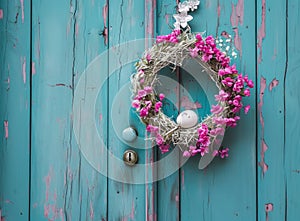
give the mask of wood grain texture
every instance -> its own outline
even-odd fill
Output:
[[[74,0],[68,1],[12,0],[8,1],[0,0],[0,122],[2,126],[0,133],[0,221],[71,220],[150,220],[213,221],[222,220],[261,221],[298,220],[300,203],[298,187],[300,183],[299,120],[300,27],[300,3],[296,0],[257,0],[253,1],[237,0],[202,0],[199,9],[192,13],[194,19],[190,22],[193,32],[205,31],[204,35],[220,36],[223,31],[233,36],[233,43],[239,55],[236,61],[238,70],[255,80],[256,87],[252,91],[252,96],[244,101],[252,106],[248,115],[241,114],[241,121],[237,128],[227,130],[223,145],[230,147],[230,158],[224,160],[216,159],[203,171],[198,170],[199,157],[192,158],[178,171],[158,182],[149,182],[157,176],[163,176],[170,165],[162,164],[157,169],[153,162],[169,157],[152,148],[152,143],[143,139],[148,136],[143,125],[130,107],[130,87],[129,76],[135,71],[134,62],[140,58],[145,48],[152,47],[154,36],[171,33],[176,8],[176,0],[137,1],[129,0]],[[175,120],[180,110],[193,109],[202,117],[210,112],[207,89],[200,86],[194,77],[183,70],[172,72],[166,68],[160,72],[161,80],[168,79],[174,83],[156,87],[167,95],[163,111]],[[95,148],[94,127],[84,129],[85,115],[76,122],[86,140],[84,149],[76,138],[74,132],[74,99],[76,87],[81,80],[85,83],[81,105],[87,105],[88,92],[96,90],[91,82],[104,81],[96,100],[94,117],[98,135],[102,138],[110,154],[99,157],[99,162],[92,162],[84,151]],[[147,165],[141,170],[125,166],[121,158],[126,149],[135,149],[139,156],[139,165]],[[85,70],[99,54],[102,60],[97,72],[100,78],[90,79]],[[138,139],[131,143],[124,141],[120,133],[129,125],[137,129]],[[141,184],[131,184],[134,180]]]
[[[32,170],[31,189],[31,220],[106,220],[107,178],[95,171],[82,154],[73,135],[73,124],[72,107],[76,83],[87,66],[95,57],[107,48],[103,32],[106,25],[101,11],[105,5],[105,1],[78,1],[65,2],[57,1],[32,1],[33,11],[32,19],[33,27],[33,55],[32,59],[35,64],[35,74],[32,78],[32,157],[31,166]],[[97,115],[102,114],[102,119],[107,119],[106,112],[99,105]],[[106,120],[102,127],[106,128]],[[85,143],[90,146],[94,144]]]
[[[0,136],[0,220],[6,220],[10,221],[17,220],[24,221],[28,220],[29,202],[29,173],[30,149],[29,145],[30,123],[30,110],[31,106],[30,97],[30,71],[31,67],[30,56],[30,1],[20,1],[0,1],[0,103],[0,121],[1,125]]]
[[[289,0],[287,6],[287,42],[286,46],[287,50],[287,62],[286,71],[284,77],[284,96],[285,100],[284,104],[285,110],[285,139],[284,137],[285,145],[285,170],[286,178],[285,182],[286,186],[285,191],[285,196],[286,206],[285,219],[290,220],[297,219],[300,215],[299,206],[300,208],[300,200],[298,196],[300,180],[299,174],[300,162],[299,139],[297,138],[300,133],[299,119],[300,117],[299,111],[300,107],[300,93],[299,86],[300,80],[299,76],[300,68],[300,42],[299,44],[300,34],[299,24],[300,16],[300,5],[299,1]]]
[[[137,39],[141,39],[145,38],[146,28],[145,14],[147,10],[144,1],[129,1],[109,0],[109,38],[108,40],[109,48],[113,50],[109,53],[109,70],[110,76],[108,80],[108,96],[109,100],[107,109],[109,117],[108,138],[108,149],[113,156],[117,157],[118,160],[108,158],[108,176],[111,177],[119,173],[123,180],[133,181],[135,177],[145,177],[144,171],[137,173],[129,167],[125,165],[122,161],[123,154],[126,149],[133,149],[128,144],[124,143],[122,137],[118,136],[117,130],[120,129],[122,130],[130,126],[134,126],[140,136],[146,128],[142,125],[130,125],[130,81],[130,75],[135,71],[133,63],[137,61],[138,57],[134,59],[130,57],[129,49],[134,54],[138,54],[135,44],[126,50],[122,50],[121,44],[128,44],[128,42]],[[147,210],[145,205],[146,195],[144,185],[137,185],[129,183],[123,183],[115,177],[116,180],[108,179],[108,215],[107,220],[145,220]],[[134,145],[134,148],[138,154],[140,165],[146,162],[144,149]],[[116,113],[120,114],[117,127],[112,122],[117,115],[112,115],[113,109],[116,109]],[[142,47],[140,53],[142,52],[147,42],[142,41]],[[113,66],[118,66],[118,70],[111,70]],[[122,93],[122,87],[127,91]],[[129,120],[124,122],[124,118]],[[127,59],[131,60],[128,64]]]
[[[180,220],[180,174],[179,170],[164,179],[157,182],[158,187],[157,188],[157,220]],[[178,68],[174,72],[170,68],[166,68],[158,74],[166,77],[166,80],[161,80],[163,84],[156,89],[161,93],[165,93],[167,101],[164,102],[163,107],[163,111],[175,121],[179,111],[180,102],[180,73]],[[157,35],[164,35],[168,34],[172,31],[173,25],[173,15],[176,11],[176,0],[172,0],[164,1],[159,0],[157,3]],[[168,167],[165,161],[158,170],[158,174],[163,174]],[[158,160],[161,160],[168,156],[168,154],[161,154],[158,148]],[[179,158],[177,163],[174,157],[175,165],[179,163]],[[172,85],[168,82],[172,80]],[[170,149],[173,150],[174,146]]]
[[[181,201],[181,220],[256,220],[256,172],[255,153],[256,155],[255,142],[256,137],[255,130],[255,95],[249,99],[245,99],[244,104],[250,103],[253,108],[246,117],[242,112],[241,120],[237,128],[231,128],[227,130],[223,144],[226,147],[230,147],[230,157],[226,160],[214,159],[212,163],[203,171],[198,170],[198,162],[200,158],[193,158],[182,168]],[[240,47],[239,58],[234,61],[237,65],[238,70],[245,74],[248,74],[251,79],[255,79],[255,19],[253,19],[255,12],[255,2],[251,1],[219,1],[202,1],[199,10],[194,13],[194,18],[191,24],[194,31],[206,31],[204,35],[220,35],[224,30],[235,39],[236,46]],[[188,82],[182,77],[183,82],[188,89],[191,85],[192,95],[199,91],[193,82]],[[210,109],[205,102],[202,108],[205,114]],[[255,94],[255,90],[251,92]]]
[[[257,1],[257,65],[257,93],[258,103],[257,110],[258,136],[257,140],[258,168],[257,176],[258,184],[258,220],[285,220],[287,203],[286,194],[285,150],[286,150],[284,138],[285,131],[284,112],[284,101],[285,97],[284,86],[284,82],[287,63],[286,33],[287,29],[286,23],[287,1],[264,1]]]

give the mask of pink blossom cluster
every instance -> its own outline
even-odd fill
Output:
[[[173,30],[171,34],[165,35],[157,36],[156,41],[156,43],[167,42],[173,43],[177,43],[179,42],[178,37],[181,33],[180,29],[175,29],[177,30]]]
[[[139,90],[137,94],[132,102],[132,107],[136,109],[139,113],[140,117],[148,117],[150,113],[154,114],[158,113],[160,109],[162,106],[162,102],[161,102],[164,98],[165,97],[163,93],[159,95],[160,101],[153,101],[151,98],[152,94],[153,96],[153,91],[152,87],[148,86],[147,86],[143,89]]]
[[[218,62],[221,66],[218,72],[218,76],[222,84],[224,89],[219,91],[219,94],[214,96],[217,102],[218,100],[218,105],[212,105],[211,109],[211,113],[213,113],[213,122],[216,126],[216,128],[209,131],[209,136],[216,136],[220,134],[224,135],[224,126],[235,127],[240,117],[235,115],[244,107],[244,112],[247,114],[251,106],[249,105],[244,106],[242,102],[242,97],[250,97],[250,88],[254,87],[253,81],[249,79],[247,75],[245,76],[239,74],[237,70],[235,65],[230,65],[230,58],[216,47],[215,39],[211,36],[206,37],[208,38],[203,39],[201,35],[197,33],[196,38],[195,46],[192,48],[190,48],[190,55],[193,57],[201,56],[203,62],[209,62],[213,59]],[[202,156],[206,153],[207,149],[198,149],[192,146],[189,151],[185,151],[184,154],[186,156],[191,156],[195,153],[199,151]],[[220,105],[221,102],[226,102],[230,109],[228,117],[222,117],[221,113],[223,112],[225,107]],[[223,158],[228,156],[228,148],[220,150],[213,154],[218,155]]]
[[[189,50],[192,57],[195,57],[199,55],[200,52],[202,56],[202,61],[207,62],[214,58],[224,67],[225,67],[229,66],[230,60],[230,58],[228,57],[216,47],[215,39],[211,36],[209,36],[204,40],[201,35],[202,34],[196,34],[196,40],[195,47]]]
[[[208,126],[206,124],[202,124],[198,130],[198,139],[196,145],[197,146],[191,146],[190,145],[189,150],[184,151],[183,156],[188,157],[193,156],[199,153],[200,153],[201,156],[203,156],[209,152],[210,139]]]
[[[170,145],[166,143],[164,139],[159,133],[159,128],[156,126],[154,126],[150,124],[148,124],[146,128],[147,131],[150,132],[151,132],[152,136],[155,136],[155,139],[156,143],[159,147],[162,153],[165,153],[169,151]]]
[[[213,153],[214,156],[220,156],[222,158],[227,158],[229,156],[228,151],[229,153],[229,148],[223,148],[219,150],[215,150]]]

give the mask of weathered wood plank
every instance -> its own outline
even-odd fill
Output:
[[[157,220],[179,220],[180,214],[179,199],[180,201],[180,185],[179,181],[180,177],[178,168],[172,175],[168,176],[161,180],[157,184]],[[162,85],[158,89],[159,93],[163,92],[166,96],[163,108],[164,113],[175,121],[179,111],[180,99],[180,86],[179,82],[180,78],[180,73],[178,68],[174,73],[170,68],[165,68],[160,74],[166,77],[166,78],[161,79]],[[171,33],[173,26],[174,21],[173,16],[176,12],[176,0],[158,0],[157,3],[157,35],[165,35]],[[158,169],[159,176],[164,177],[164,173],[168,173],[170,165],[166,165],[171,161],[163,161],[164,157],[168,157],[168,154],[161,154],[159,149],[157,149],[158,153],[158,159],[156,160],[161,160],[162,164]],[[174,162],[174,166],[179,165],[179,159],[174,158],[170,159]],[[170,151],[174,151],[173,148],[175,147],[171,147]]]
[[[222,160],[216,159],[203,171],[198,171],[198,163],[200,158],[195,157],[191,159],[184,166],[181,171],[181,220],[241,220],[256,220],[256,183],[255,142],[256,138],[255,129],[255,95],[249,99],[245,99],[245,104],[249,103],[253,108],[246,117],[242,112],[241,120],[237,128],[227,130],[223,145],[230,147],[230,155],[228,160]],[[255,79],[255,1],[226,1],[220,0],[208,1],[201,1],[200,7],[194,14],[194,18],[191,24],[193,31],[206,31],[205,35],[219,35],[224,31],[232,35],[234,39],[234,44],[239,52],[239,58],[234,61],[241,72],[249,75],[250,79]],[[189,88],[189,82],[184,82],[184,77],[181,77],[185,87]],[[204,103],[202,108],[205,110],[210,110]],[[191,90],[196,90],[196,87],[191,86]],[[193,95],[197,95],[193,92],[189,91]],[[254,89],[251,93],[255,94]]]
[[[151,216],[151,208],[146,208],[146,202],[153,202],[148,193],[152,191],[151,186],[146,190],[144,185],[137,185],[133,183],[144,183],[149,174],[144,169],[143,164],[148,163],[150,157],[144,149],[145,144],[144,137],[145,126],[140,123],[135,114],[131,111],[130,88],[130,75],[135,72],[134,64],[142,55],[144,48],[148,46],[151,42],[145,39],[145,35],[151,33],[152,29],[149,25],[153,23],[151,18],[145,19],[145,12],[150,13],[148,6],[144,1],[126,1],[110,0],[108,12],[109,16],[109,35],[108,42],[110,50],[109,55],[109,88],[108,92],[109,102],[107,111],[109,115],[108,124],[108,148],[111,154],[108,160],[108,174],[109,178],[108,185],[108,220],[145,220],[146,215]],[[138,165],[134,167],[130,167],[124,164],[123,159],[123,154],[126,149],[134,149],[138,154],[139,160]],[[124,141],[121,135],[123,130],[130,126],[136,127],[139,138],[133,143],[128,143]],[[113,67],[119,67],[114,71]],[[152,204],[147,205],[152,207]]]
[[[30,1],[16,0],[12,1],[0,1],[0,76],[1,80],[0,87],[0,121],[1,125],[0,136],[0,220],[12,221],[17,220],[24,221],[28,220],[29,213],[29,175],[30,149],[29,145],[30,123],[30,69],[31,65],[30,60]]]
[[[286,36],[286,1],[263,1],[257,1],[257,89],[257,98],[258,100],[257,113],[258,135],[257,140],[258,168],[257,172],[258,186],[258,212],[258,220],[285,220],[286,206],[286,189],[284,131],[284,81],[287,61]]]
[[[99,174],[84,157],[78,146],[73,133],[73,114],[72,109],[75,87],[80,78],[82,73],[97,55],[106,50],[104,30],[107,23],[105,12],[106,1],[51,1],[49,2],[32,0],[33,12],[32,19],[33,25],[33,61],[35,65],[35,73],[32,78],[32,177],[31,184],[32,188],[31,195],[31,220],[106,220],[107,197],[106,192],[107,178]],[[107,125],[106,105],[96,107],[97,123],[105,140],[106,133],[102,131]],[[84,145],[93,148],[93,137]],[[106,161],[99,161],[100,168]],[[86,86],[86,92],[93,89]],[[88,129],[85,134],[93,134]],[[104,103],[106,98],[102,96]],[[107,68],[106,64],[103,69]]]
[[[299,140],[300,128],[299,124],[300,114],[300,101],[299,97],[300,93],[299,87],[300,81],[299,72],[300,74],[300,41],[299,43],[300,35],[300,30],[299,26],[300,16],[300,5],[299,1],[293,0],[289,0],[287,7],[287,45],[287,67],[284,78],[285,78],[284,92],[285,104],[284,109],[285,107],[285,138],[284,136],[285,143],[285,170],[286,178],[285,185],[286,183],[285,196],[286,209],[285,220],[297,220],[300,216],[299,208],[300,208],[299,188],[300,180],[299,174],[300,162]]]

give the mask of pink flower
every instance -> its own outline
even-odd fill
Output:
[[[219,151],[220,156],[221,158],[225,158],[226,156],[226,158],[230,155],[228,154],[229,148],[226,148],[224,149]]]
[[[227,67],[224,69],[220,69],[218,73],[221,77],[222,76],[229,74],[237,74],[236,66],[234,65]]]
[[[248,79],[248,78],[247,74],[245,77],[244,75],[244,80],[249,88],[253,88],[254,86],[254,84],[252,80]]]
[[[200,50],[196,47],[192,49],[189,49],[191,57],[193,57],[193,58],[198,56],[198,51]]]
[[[218,127],[210,131],[210,133],[212,136],[223,135],[224,135],[225,129],[221,127]]]
[[[145,94],[149,94],[153,91],[152,88],[153,87],[147,86],[143,88],[145,89],[143,90],[147,93]]]
[[[138,100],[133,100],[132,103],[132,107],[138,109],[136,108],[140,108],[140,101]]]
[[[202,57],[202,61],[205,62],[207,62],[211,60],[212,59],[212,55],[210,55],[204,54]]]
[[[141,98],[146,96],[147,94],[145,90],[139,90],[138,92],[138,96]]]
[[[160,101],[162,101],[165,97],[166,96],[162,93],[160,93],[159,96]]]
[[[200,152],[201,156],[203,156],[207,153],[209,153],[209,151],[207,147],[200,147]]]
[[[233,85],[234,80],[231,78],[230,77],[226,77],[223,81],[222,79],[222,83],[227,86],[230,87],[234,86]]]
[[[244,107],[244,113],[247,114],[250,109],[250,107],[252,106],[248,105]]]
[[[148,109],[146,108],[142,108],[140,112],[140,117],[146,117],[148,114]]]
[[[152,102],[147,100],[146,102],[145,100],[146,107],[149,112],[150,107],[151,109],[152,103]]]
[[[198,41],[202,41],[203,39],[201,35],[202,34],[197,33],[199,34],[195,34],[197,35],[195,36]]]
[[[170,145],[168,144],[163,144],[159,146],[160,149],[162,153],[165,153],[169,151]]]
[[[226,118],[218,117],[214,117],[213,120],[214,123],[218,125],[225,125],[227,123]]]
[[[250,90],[248,88],[244,90],[244,95],[248,97],[250,96]]]
[[[157,133],[156,140],[157,145],[161,145],[165,142],[164,141],[163,137],[159,134],[158,135]]]
[[[158,131],[158,127],[156,126],[154,126],[150,124],[148,125],[147,125],[146,129],[148,132],[157,133]]]
[[[218,101],[226,101],[228,98],[229,96],[230,95],[223,90],[220,90],[219,93],[219,95],[215,95],[215,99]]]
[[[183,154],[184,157],[190,157],[191,155],[192,154],[188,151],[184,151]]]
[[[159,110],[162,106],[162,102],[158,101],[155,105],[155,112],[158,112]]]
[[[151,59],[151,55],[149,54],[146,55],[146,60],[149,62]]]
[[[211,112],[214,114],[218,114],[222,112],[224,108],[218,105],[212,105]]]
[[[214,150],[213,153],[213,155],[214,157],[219,155],[219,151],[218,150]]]

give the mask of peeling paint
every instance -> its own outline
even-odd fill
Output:
[[[261,145],[260,158],[259,166],[261,167],[263,176],[267,172],[268,168],[268,166],[265,162],[265,152],[267,151],[268,147],[264,139],[264,120],[262,112],[262,108],[264,103],[264,100],[263,100],[266,87],[266,79],[263,77],[261,77],[260,82],[260,93],[259,95],[260,101],[258,104],[258,108],[260,120],[261,128]]]
[[[5,138],[8,139],[9,135],[8,125],[8,121],[6,119],[4,122]]]
[[[103,35],[105,39],[105,45],[109,44],[108,43],[108,33],[107,24],[108,10],[108,6],[107,1],[102,10],[102,13],[104,25]]]
[[[190,100],[187,96],[182,96],[179,103],[180,103],[180,106],[185,109],[195,110],[196,109],[202,108],[202,106],[198,101],[194,102]],[[178,102],[176,105],[177,106],[179,106]]]
[[[221,7],[219,2],[218,1],[217,12],[218,18],[220,18],[221,12]]]
[[[22,57],[20,58],[22,65],[22,71],[23,81],[25,85],[26,83],[26,57]]]
[[[130,214],[130,219],[134,220],[135,214],[135,205],[133,200]]]
[[[94,211],[92,202],[90,200],[90,217],[93,221],[94,217]]]
[[[21,13],[22,23],[24,23],[24,0],[20,0],[21,8]]]
[[[260,27],[258,31],[258,37],[257,35],[258,41],[257,45],[260,51],[259,52],[258,63],[261,63],[262,59],[262,42],[266,35],[265,29],[266,15],[266,0],[262,0],[262,8],[261,23]]]
[[[35,75],[36,73],[35,62],[32,62],[32,75]]]
[[[145,48],[148,48],[152,45],[149,45],[153,42],[148,42],[148,39],[149,37],[152,38],[154,37],[154,12],[156,8],[156,0],[145,0],[145,22],[146,26],[145,31]]]
[[[3,9],[0,9],[0,19],[3,19]]]
[[[50,169],[49,174],[48,172],[47,176],[44,177],[44,181],[46,185],[45,198],[46,201],[50,200],[49,199],[50,183],[51,183],[52,175],[52,169]]]
[[[169,23],[169,14],[165,14],[165,21],[168,26]]]
[[[244,15],[244,0],[239,0],[236,6],[232,3],[231,6],[232,10],[230,18],[231,24],[233,28],[233,30],[235,34],[234,40],[234,44],[236,48],[240,53],[241,56],[242,54],[242,41],[239,35],[239,31],[238,26],[240,25],[238,24],[243,25]]]
[[[269,214],[268,216],[269,212],[272,212],[273,210],[273,204],[272,203],[268,203],[266,204],[265,205],[266,219],[266,221],[270,220],[269,219]]]
[[[274,90],[272,89],[278,86],[279,82],[276,78],[274,78],[269,85],[269,91],[270,91]]]
[[[266,173],[268,169],[268,165],[265,162],[265,153],[268,149],[268,148],[267,144],[266,144],[264,139],[262,139],[261,143],[261,147],[260,158],[261,156],[260,162],[259,164],[263,171],[263,175],[264,174]]]

